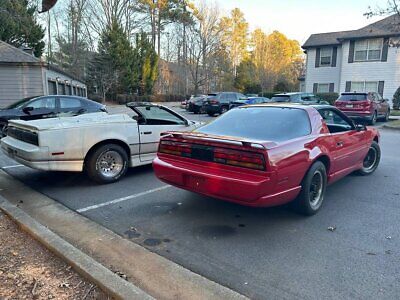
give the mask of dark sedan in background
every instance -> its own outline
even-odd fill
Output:
[[[207,100],[207,96],[206,95],[202,95],[193,98],[188,101],[187,106],[187,111],[197,114],[206,113],[204,105],[206,100]]]
[[[0,110],[0,137],[3,137],[7,135],[8,123],[9,120],[14,120],[18,119],[25,120],[32,120],[46,118],[52,118],[62,116],[70,116],[88,113],[107,111],[105,105],[87,99],[82,97],[59,95],[51,95],[47,96],[41,96],[25,98],[5,108]]]

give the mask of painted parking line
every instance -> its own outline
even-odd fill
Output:
[[[24,165],[11,165],[9,166],[1,167],[1,169],[10,169],[14,168],[25,167]]]
[[[136,198],[160,191],[172,187],[168,185],[164,185],[164,186],[136,194],[120,198],[106,202],[99,204],[90,206],[83,208],[77,210],[77,212],[81,213],[107,206],[122,202]]]

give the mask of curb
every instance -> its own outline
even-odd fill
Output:
[[[22,228],[35,237],[35,227],[38,223],[51,233],[50,238],[57,237],[63,242],[56,249],[50,248],[56,254],[60,252],[67,256],[70,251],[86,252],[90,260],[82,266],[90,266],[93,261],[107,271],[121,282],[122,278],[116,275],[108,269],[117,270],[127,276],[129,281],[122,281],[125,285],[131,283],[133,288],[133,296],[127,294],[130,290],[123,294],[123,290],[117,284],[103,286],[111,289],[107,292],[119,299],[148,299],[152,297],[158,299],[173,300],[178,299],[199,300],[214,299],[247,300],[247,297],[229,288],[192,271],[131,241],[126,239],[95,222],[31,188],[4,172],[0,169],[0,209],[10,210],[10,215],[14,212],[17,223],[22,223],[19,217],[19,211],[23,212],[23,217],[28,216],[33,223],[28,223]],[[83,269],[81,275],[96,283],[96,278],[92,279],[92,269]],[[102,289],[102,283],[109,284],[108,277],[100,276],[98,285]],[[281,290],[276,290],[272,285],[271,288],[277,297],[281,294]],[[72,250],[64,250],[64,244],[68,245]],[[75,269],[79,273],[81,268],[79,264]],[[127,289],[127,285],[121,287]]]
[[[395,127],[388,125],[383,125],[382,128],[387,129],[398,131],[400,131],[400,127]]]
[[[86,279],[94,283],[107,294],[117,299],[153,299],[153,298],[132,284],[124,280],[102,265],[67,242],[28,215],[23,211],[0,196],[0,209],[19,225],[20,228],[26,232],[67,263],[78,273]]]

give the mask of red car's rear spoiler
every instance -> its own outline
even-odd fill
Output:
[[[241,138],[232,137],[228,136],[223,136],[207,134],[192,132],[177,132],[167,132],[160,134],[164,137],[168,136],[189,139],[209,141],[216,141],[225,143],[230,144],[241,145],[245,147],[260,149],[267,149],[277,145],[275,142],[268,141],[264,142],[249,140],[245,140]]]

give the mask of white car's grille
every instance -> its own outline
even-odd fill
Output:
[[[37,133],[26,130],[20,128],[12,127],[12,126],[8,128],[7,135],[21,141],[38,146],[39,145]]]

